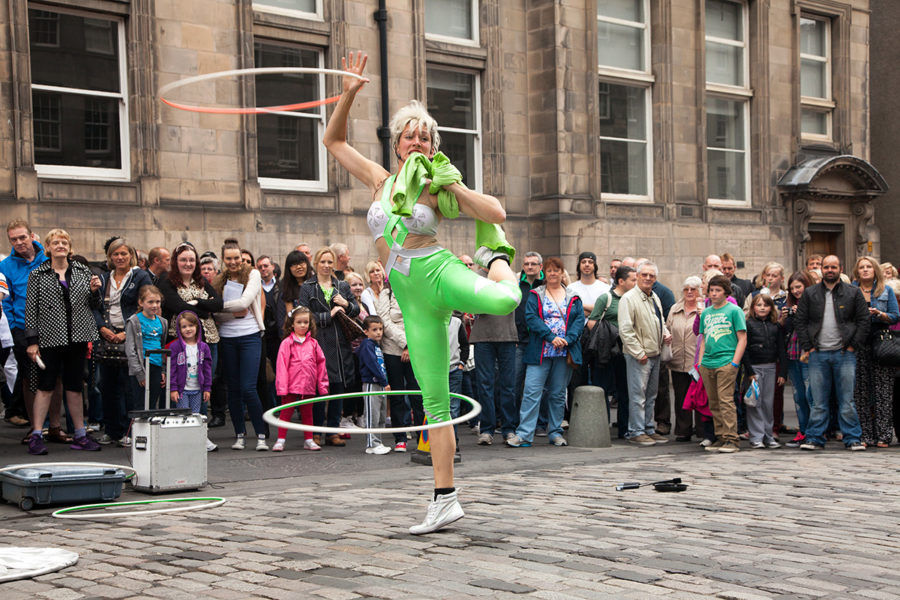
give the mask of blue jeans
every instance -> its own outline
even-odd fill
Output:
[[[243,435],[246,431],[244,420],[244,406],[246,405],[256,436],[267,434],[267,427],[262,418],[262,406],[257,393],[257,379],[262,348],[262,339],[259,334],[249,334],[244,336],[221,338],[219,345],[222,355],[228,391],[228,404],[235,435]]]
[[[804,433],[807,431],[810,414],[809,381],[809,368],[808,364],[797,360],[788,360],[788,371],[793,389],[793,394],[799,425],[799,432]]]
[[[516,435],[524,441],[533,442],[542,397],[546,386],[548,396],[548,436],[549,442],[562,435],[562,421],[564,416],[566,399],[566,389],[571,372],[564,357],[548,358],[544,357],[541,364],[527,365],[523,397]]]
[[[451,393],[462,394],[463,378],[463,370],[459,369],[454,369],[449,372],[449,390]],[[450,405],[451,417],[455,419],[459,417],[461,413],[461,406],[462,402],[457,398],[450,397]],[[467,413],[472,408],[467,404],[465,407]]]
[[[493,434],[496,423],[495,382],[499,389],[499,404],[502,432],[504,436],[515,431],[518,424],[518,415],[515,409],[515,364],[516,346],[515,342],[479,342],[474,344],[474,353],[476,369],[477,395],[482,407],[480,432]]]
[[[861,437],[861,427],[853,396],[855,383],[856,355],[845,350],[825,351],[816,351],[809,355],[809,397],[811,409],[807,431],[804,432],[808,440],[816,444],[825,445],[824,434],[829,424],[829,397],[833,382],[838,402],[838,420],[845,445],[859,442]]]
[[[658,389],[660,360],[659,356],[648,358],[646,363],[642,364],[633,356],[626,354],[625,359],[627,373],[629,404],[628,426],[627,439],[643,434],[655,434],[655,402]]]

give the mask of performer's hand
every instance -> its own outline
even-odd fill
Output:
[[[348,57],[342,57],[341,64],[343,70],[359,75],[363,75],[367,61],[367,53],[360,51],[358,53],[350,52]],[[367,77],[361,80],[354,77],[344,76],[342,80],[343,93],[353,92],[357,91],[370,81]]]

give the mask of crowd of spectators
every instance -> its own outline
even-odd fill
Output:
[[[788,277],[783,265],[770,261],[753,280],[737,278],[738,261],[728,253],[707,256],[676,294],[661,282],[653,260],[613,257],[607,270],[592,251],[581,252],[571,274],[560,259],[525,251],[519,280],[523,300],[515,312],[505,316],[455,314],[448,327],[450,390],[474,396],[484,408],[478,420],[469,424],[480,445],[492,445],[497,434],[511,448],[531,447],[539,438],[563,447],[574,388],[585,384],[604,388],[609,418],[618,437],[640,447],[697,440],[707,451],[738,452],[744,439],[753,450],[786,446],[816,451],[832,438],[854,451],[891,445],[900,420],[895,366],[881,353],[899,322],[897,269],[864,255],[846,269],[837,256],[814,256]],[[302,241],[280,262],[267,253],[256,258],[232,238],[213,251],[184,242],[171,249],[154,247],[145,254],[121,237],[110,238],[101,250],[106,259],[94,263],[77,254],[68,232],[56,228],[39,239],[24,220],[15,220],[6,229],[12,249],[0,265],[4,419],[27,430],[22,441],[32,454],[46,454],[48,442],[90,452],[108,444],[129,445],[130,411],[143,408],[145,392],[158,407],[167,375],[177,384],[169,400],[209,415],[209,427],[223,427],[230,415],[235,450],[245,449],[246,421],[252,423],[256,450],[269,450],[271,435],[262,412],[281,403],[319,395],[366,391],[369,396],[301,406],[301,421],[347,430],[347,434],[307,435],[302,448],[341,447],[355,427],[387,422],[398,429],[425,421],[421,397],[411,393],[372,401],[371,390],[418,390],[406,343],[403,317],[380,262],[372,260],[358,273],[344,243],[315,250]],[[409,435],[398,430],[390,441],[367,435],[367,453],[406,452]],[[145,350],[173,344],[178,351],[178,368],[167,374],[158,355],[145,370]],[[790,380],[798,428],[784,423],[784,386]],[[282,451],[288,442],[282,427],[271,449]],[[477,270],[471,258],[460,254],[460,261]],[[463,409],[453,401],[453,417]]]

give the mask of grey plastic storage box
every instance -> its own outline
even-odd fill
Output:
[[[114,500],[120,496],[126,476],[124,471],[109,467],[85,466],[57,466],[49,465],[45,467],[35,467],[16,469],[14,465],[10,471],[0,472],[0,481],[3,499],[9,502],[18,504],[21,509],[30,510],[36,505],[85,503]]]

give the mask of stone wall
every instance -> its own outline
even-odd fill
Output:
[[[424,39],[423,0],[388,0],[390,106],[393,111],[415,96],[424,99],[426,64],[461,65],[481,72],[484,192],[496,194],[508,211],[508,237],[520,249],[560,255],[573,267],[577,253],[590,248],[605,263],[611,255],[649,256],[659,262],[663,281],[674,288],[712,252],[730,252],[747,265],[739,274],[747,278],[773,258],[792,270],[796,262],[792,211],[780,198],[774,183],[795,162],[799,144],[797,73],[795,0],[750,0],[752,202],[747,208],[710,207],[706,201],[704,87],[702,0],[651,1],[654,180],[652,204],[607,203],[600,198],[597,132],[592,116],[597,104],[595,4],[592,0],[481,0],[481,48],[460,48]],[[28,111],[15,112],[15,99],[31,101],[27,83],[14,88],[12,68],[28,69],[24,0],[0,0],[0,14],[18,17],[0,28],[0,109],[12,118],[0,120],[0,200],[5,215],[27,217],[40,233],[60,224],[71,231],[78,251],[97,259],[104,238],[123,233],[138,247],[173,246],[187,238],[201,248],[217,249],[224,237],[235,236],[255,254],[265,252],[280,261],[300,240],[316,246],[341,241],[348,244],[358,269],[375,254],[364,218],[371,199],[368,191],[330,160],[326,192],[261,191],[256,179],[256,135],[254,118],[188,113],[160,105],[155,95],[161,85],[187,76],[252,65],[254,38],[297,42],[325,49],[325,65],[336,69],[347,50],[366,50],[370,80],[350,112],[349,141],[365,156],[380,163],[380,70],[374,0],[324,0],[324,21],[303,23],[253,10],[248,0],[133,0],[132,4],[92,0],[90,5],[128,11],[133,118],[131,125],[133,181],[125,185],[37,179],[30,164],[31,121]],[[836,122],[838,149],[869,158],[868,0],[851,0],[847,57],[836,57],[835,65],[846,70]],[[226,105],[246,104],[254,90],[245,82],[227,79],[177,91],[177,99]],[[473,252],[474,233],[470,218],[442,225],[441,241],[455,252]],[[326,94],[338,92],[338,81],[329,78]],[[85,6],[74,0],[61,0],[62,5]]]

